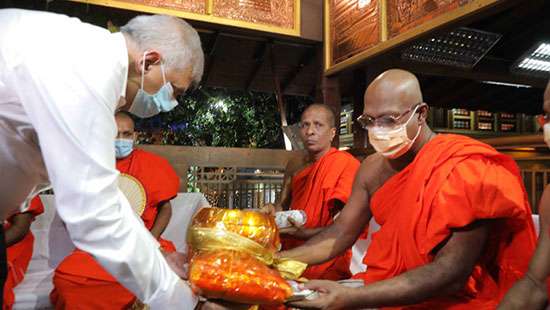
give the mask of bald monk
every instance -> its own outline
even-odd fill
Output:
[[[523,278],[516,283],[506,295],[499,307],[499,309],[505,310],[544,309],[545,304],[547,303],[550,277],[550,184],[544,190],[539,206],[540,233],[536,250],[530,262],[528,270]],[[543,105],[544,115],[540,118],[540,122],[543,127],[544,137],[546,143],[550,148],[550,83],[549,81],[544,94],[544,101]]]
[[[368,270],[356,276],[365,286],[357,288],[350,288],[336,282],[326,281],[311,281],[305,287],[318,291],[319,295],[316,299],[293,303],[293,307],[320,309],[345,309],[394,307],[398,309],[494,309],[512,284],[524,274],[535,245],[535,234],[530,210],[517,166],[512,159],[499,153],[489,146],[467,137],[456,135],[435,135],[427,125],[428,106],[424,103],[418,81],[414,75],[402,70],[389,70],[377,77],[369,86],[365,94],[364,114],[359,118],[362,125],[368,129],[370,142],[377,152],[364,160],[357,174],[349,201],[334,224],[314,237],[301,247],[280,253],[281,257],[293,258],[311,264],[323,262],[343,252],[353,244],[373,215],[382,228],[375,234],[364,258]]]
[[[300,126],[300,136],[305,148],[303,153],[289,161],[285,170],[284,184],[280,202],[275,205],[276,211],[289,210],[301,210],[305,212],[307,220],[303,228],[296,226],[280,231],[283,235],[282,241],[284,250],[296,247],[315,235],[330,224],[346,203],[351,193],[351,189],[356,172],[360,165],[359,161],[347,152],[342,152],[330,146],[336,134],[335,117],[333,111],[325,104],[312,104],[306,108],[301,117]],[[322,264],[308,267],[303,276],[309,279],[325,279],[336,280],[345,279],[350,276],[349,265],[351,257],[351,251],[347,251],[343,255]]]
[[[177,194],[179,186],[179,179],[175,172],[166,160],[154,154],[133,148],[136,135],[132,118],[124,112],[120,112],[115,115],[118,131],[118,135],[115,141],[116,167],[122,173],[128,174],[136,178],[144,186],[146,197],[146,207],[141,217],[146,227],[157,240],[159,240],[161,251],[168,252],[174,252],[175,248],[172,242],[160,238],[171,217],[171,206],[170,202]],[[61,262],[54,274],[54,289],[50,295],[50,299],[57,309],[125,309],[135,303],[135,296],[128,290],[121,285],[105,270],[97,263],[91,255],[76,248],[72,253]],[[113,232],[112,238],[116,238],[116,232]]]
[[[26,272],[33,253],[34,236],[30,230],[31,224],[35,217],[43,213],[44,209],[39,197],[37,195],[31,202],[29,208],[24,212],[13,215],[4,223],[5,236],[5,240],[7,248],[7,258],[8,272],[3,292],[3,310],[11,310],[15,302],[15,298],[13,290],[17,285],[23,281]]]

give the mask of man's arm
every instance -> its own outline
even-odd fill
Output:
[[[158,240],[166,228],[171,218],[172,214],[172,209],[170,201],[160,202],[158,208],[158,212],[152,228],[151,229],[151,234]]]
[[[113,114],[117,93],[108,85],[104,85],[107,90],[98,94],[96,86],[86,82],[86,70],[73,65],[58,65],[60,55],[51,55],[52,62],[31,71],[27,68],[21,70],[20,87],[21,100],[37,134],[43,159],[55,193],[56,208],[68,231],[75,246],[91,254],[110,273],[141,300],[153,308],[166,309],[192,307],[196,302],[196,298],[187,284],[177,276],[160,251],[158,243],[144,226],[118,188],[118,173],[115,168],[114,141],[116,130]],[[56,72],[58,78],[51,78],[51,72]],[[101,60],[93,63],[96,68]]]
[[[18,213],[11,217],[10,222],[10,226],[5,232],[5,237],[6,247],[12,246],[14,244],[22,240],[27,234],[30,230],[30,226],[34,216],[30,213],[26,212],[24,213]]]
[[[431,297],[454,294],[463,289],[472,271],[484,248],[488,235],[488,222],[477,222],[464,229],[454,231],[435,256],[433,262],[409,271],[390,279],[374,283],[362,288],[350,289],[329,281],[316,281],[306,284],[307,288],[314,289],[321,292],[320,298],[310,301],[291,304],[296,307],[324,309],[361,308],[374,308],[388,306],[397,306],[413,304],[422,302]]]
[[[371,213],[369,207],[369,195],[367,187],[367,181],[370,177],[369,172],[369,161],[365,160],[359,169],[355,178],[350,197],[347,204],[331,226],[326,227],[302,246],[286,251],[280,252],[279,257],[289,258],[311,264],[319,264],[337,256],[352,246],[371,218]]]

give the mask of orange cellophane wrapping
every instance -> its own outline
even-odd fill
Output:
[[[274,305],[284,303],[286,299],[292,295],[292,288],[276,271],[271,269],[254,257],[248,254],[230,250],[217,250],[197,253],[192,259],[189,279],[191,283],[201,290],[201,293],[208,298],[217,298],[241,303],[252,304],[263,304]]]
[[[202,208],[193,219],[188,234],[188,243],[192,251],[193,257],[190,263],[190,281],[205,297],[222,299],[237,302],[251,304],[280,304],[293,294],[290,286],[277,270],[272,270],[269,266],[275,263],[273,255],[280,247],[279,233],[273,217],[266,214],[253,211],[221,209],[215,208]],[[288,268],[281,268],[286,277]],[[291,262],[283,262],[288,265],[293,266]],[[304,267],[299,273],[303,272]]]
[[[203,208],[197,213],[193,219],[191,228],[214,228],[235,233],[256,242],[265,248],[266,250],[274,252],[280,250],[281,245],[277,227],[273,217],[259,212],[242,210],[211,208]]]

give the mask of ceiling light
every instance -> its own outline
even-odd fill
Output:
[[[517,60],[512,67],[512,71],[517,73],[541,77],[548,77],[550,72],[550,43],[541,42],[532,47]]]
[[[529,88],[533,87],[531,85],[519,84],[502,82],[494,81],[483,81],[480,83],[486,84],[502,86],[514,87],[519,88]]]
[[[414,61],[465,68],[473,68],[502,37],[500,34],[487,32],[475,29],[462,27],[449,32],[440,34],[414,44],[403,51],[401,57],[403,60]]]

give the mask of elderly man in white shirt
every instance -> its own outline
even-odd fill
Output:
[[[13,9],[0,10],[0,174],[0,219],[6,219],[10,214],[26,209],[29,199],[45,188],[53,187],[58,213],[66,224],[72,240],[77,247],[92,254],[108,271],[139,298],[154,309],[192,309],[196,303],[196,298],[187,285],[179,276],[183,270],[174,257],[164,257],[160,251],[158,243],[142,225],[117,187],[118,172],[115,168],[114,141],[117,131],[114,116],[115,111],[122,109],[145,118],[177,106],[175,98],[202,78],[204,58],[199,37],[195,30],[181,19],[165,16],[138,16],[122,27],[120,33],[111,34],[106,30],[63,15]],[[0,245],[0,261],[6,246]]]

